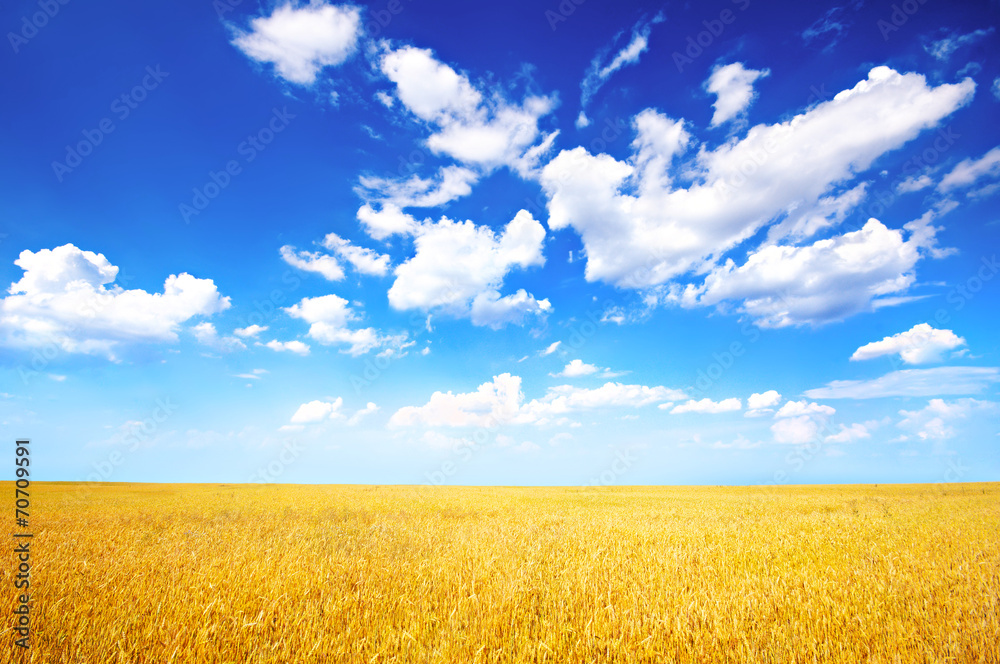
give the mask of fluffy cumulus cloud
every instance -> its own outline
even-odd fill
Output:
[[[714,414],[742,410],[742,401],[737,398],[728,398],[718,402],[713,401],[707,397],[700,400],[689,400],[685,403],[674,406],[670,412],[674,414],[693,413]]]
[[[907,440],[913,438],[923,441],[941,441],[953,438],[956,434],[955,423],[965,420],[976,413],[994,413],[997,409],[996,403],[968,398],[959,399],[950,402],[939,398],[930,400],[924,408],[912,411],[904,410],[899,411],[902,418],[896,425],[906,433],[898,440]]]
[[[590,375],[598,372],[601,369],[595,365],[586,363],[579,359],[574,359],[567,364],[562,371],[551,375],[571,378],[576,377],[580,377]]]
[[[748,109],[755,97],[753,85],[758,79],[770,75],[769,69],[759,70],[748,69],[741,63],[737,62],[728,65],[715,67],[705,85],[705,89],[718,97],[713,104],[715,110],[711,122],[711,126],[716,126],[740,116]]]
[[[776,420],[771,426],[774,442],[781,444],[804,444],[817,438],[825,427],[827,420],[836,412],[834,408],[808,401],[793,401],[789,400],[773,415]]]
[[[260,63],[272,63],[276,74],[288,82],[307,86],[313,84],[322,67],[340,65],[355,51],[361,30],[359,8],[352,6],[327,4],[321,0],[301,7],[289,1],[279,5],[267,16],[259,16],[251,20],[249,30],[234,29],[233,44],[250,58]]]
[[[914,268],[922,254],[924,235],[914,232],[907,238],[903,231],[892,230],[872,218],[862,229],[800,247],[772,245],[751,253],[744,264],[738,266],[731,259],[709,273],[701,287],[687,287],[680,300],[684,306],[715,305],[729,301],[740,301],[739,310],[750,315],[761,327],[780,327],[797,324],[818,324],[842,320],[859,312],[872,310],[889,302],[888,297],[904,292],[916,280]]]
[[[829,406],[818,404],[814,402],[811,403],[804,400],[798,401],[793,401],[789,400],[773,415],[776,419],[781,418],[816,415],[826,417],[831,416],[836,412],[834,408]]]
[[[289,315],[309,323],[309,337],[325,345],[333,345],[345,347],[341,351],[355,356],[360,355],[380,347],[396,348],[405,343],[405,335],[397,336],[383,336],[375,328],[352,328],[351,324],[360,320],[360,316],[350,307],[347,300],[334,294],[324,296],[303,298],[299,303],[284,309]]]
[[[747,411],[744,416],[751,417],[757,417],[774,412],[774,407],[780,403],[781,399],[781,394],[775,390],[769,390],[762,393],[753,393],[747,400]]]
[[[885,337],[881,341],[872,342],[858,348],[852,355],[850,359],[854,361],[871,359],[887,355],[899,355],[902,360],[908,364],[922,364],[941,361],[943,353],[965,345],[965,339],[956,335],[953,331],[937,329],[926,323],[921,323],[904,332]]]
[[[647,109],[632,121],[636,132],[631,160],[621,161],[607,154],[592,155],[582,148],[562,151],[542,169],[541,183],[549,199],[549,226],[555,230],[572,227],[581,235],[586,251],[585,279],[644,290],[669,283],[666,299],[691,306],[716,304],[733,297],[756,318],[778,325],[832,321],[872,306],[870,300],[907,289],[921,250],[932,246],[934,227],[914,222],[908,234],[872,220],[862,229],[803,247],[776,244],[791,236],[798,241],[838,223],[849,208],[861,200],[864,185],[851,182],[880,156],[905,144],[969,101],[976,85],[970,80],[933,87],[920,75],[877,66],[858,84],[782,123],[752,126],[742,139],[733,139],[714,149],[703,146],[689,159],[681,159],[694,143],[682,122]],[[758,247],[745,266],[718,262],[728,252],[764,229],[791,219],[798,221],[768,236],[768,246]],[[803,267],[821,269],[820,288],[798,277],[786,284],[782,275]],[[706,284],[680,284],[687,275],[709,272]],[[844,278],[862,289],[860,297],[845,296]],[[879,246],[874,265],[863,259],[868,243]],[[773,288],[763,293],[753,282],[760,277],[772,281]],[[787,304],[775,294],[787,290]]]
[[[555,97],[529,95],[518,105],[504,100],[498,90],[486,96],[475,87],[466,75],[437,60],[430,50],[406,46],[396,49],[389,48],[380,56],[379,69],[395,86],[396,97],[409,112],[435,129],[425,142],[433,153],[448,156],[463,164],[486,172],[504,165],[523,173],[531,169],[540,154],[532,148],[550,144],[554,134],[544,136],[536,146],[541,134],[538,124],[540,118],[550,113],[555,108]]]
[[[804,393],[808,398],[823,399],[868,399],[899,396],[908,397],[979,394],[992,384],[1000,381],[1000,369],[992,367],[946,366],[927,369],[908,369],[895,371],[875,379],[867,380],[834,380],[823,387],[808,390]]]
[[[316,252],[298,251],[290,245],[280,247],[280,255],[287,264],[300,270],[318,274],[331,281],[338,281],[343,279],[345,275],[342,267],[334,257]]]
[[[490,427],[506,424],[534,424],[538,425],[565,423],[565,417],[576,412],[607,408],[637,408],[684,397],[682,392],[661,386],[628,385],[611,381],[598,388],[589,389],[566,385],[549,388],[543,397],[526,402],[521,388],[521,377],[503,373],[470,393],[434,392],[426,405],[402,407],[390,418],[389,425],[393,427],[421,425],[431,427],[461,427],[465,426]]]
[[[434,392],[426,405],[416,407],[412,406],[400,408],[389,420],[389,427],[422,425],[432,427],[448,426],[453,427],[471,426],[490,427],[513,421],[516,417],[523,401],[520,377],[505,373],[497,376],[490,382],[484,383],[474,392],[454,394],[450,392]]]
[[[162,293],[152,293],[139,289],[127,290],[115,284],[119,271],[104,255],[79,249],[72,243],[51,249],[22,251],[14,263],[24,271],[23,277],[8,288],[8,296],[0,299],[0,342],[8,346],[27,348],[52,345],[66,352],[100,355],[116,360],[122,345],[141,342],[174,342],[183,323],[196,316],[207,316],[230,308],[229,298],[221,296],[211,279],[200,279],[186,273],[166,277]]]
[[[814,418],[807,416],[801,416],[781,419],[771,426],[774,442],[781,444],[805,444],[815,439],[820,432],[821,426]]]
[[[537,300],[523,289],[519,289],[516,293],[510,295],[502,296],[497,291],[491,290],[484,291],[476,295],[472,302],[470,310],[470,319],[473,324],[479,326],[488,326],[494,329],[499,329],[509,324],[522,325],[530,316],[543,316],[552,310],[551,305],[547,299]]]
[[[360,423],[363,419],[372,414],[378,412],[379,408],[374,402],[368,402],[365,408],[357,410],[346,423],[350,426],[355,426]]]
[[[308,424],[320,422],[329,419],[335,419],[342,416],[341,409],[344,401],[339,397],[332,401],[327,401],[315,400],[301,405],[292,416],[290,420],[292,424]]]
[[[544,265],[542,246],[546,231],[528,212],[521,210],[499,235],[487,226],[478,226],[471,221],[457,222],[443,217],[439,222],[418,224],[414,235],[415,255],[394,269],[396,278],[388,293],[390,305],[397,310],[411,310],[434,311],[457,317],[470,317],[474,324],[497,328],[510,323],[520,324],[529,316],[545,315],[552,308],[548,300],[537,300],[523,289],[512,295],[501,296],[499,291],[508,272],[512,269]]]
[[[277,352],[290,352],[302,356],[309,355],[310,351],[309,345],[297,340],[284,342],[276,340],[272,340],[261,345]]]

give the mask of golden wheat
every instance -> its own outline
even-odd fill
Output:
[[[32,483],[32,646],[27,652],[13,646],[13,553],[3,562],[4,646],[12,661],[76,663],[149,662],[213,663],[312,662],[998,662],[1000,570],[1000,484],[725,488],[473,488]]]

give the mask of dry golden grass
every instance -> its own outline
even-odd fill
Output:
[[[85,489],[82,485],[32,483],[34,637],[29,653],[12,646],[12,552],[3,561],[3,648],[13,661],[110,663],[115,662],[249,663],[279,662],[999,662],[1000,484],[751,488],[474,488],[114,484]]]

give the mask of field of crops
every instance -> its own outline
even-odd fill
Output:
[[[1000,484],[877,486],[681,488],[456,488],[331,486],[176,485],[32,483],[32,634],[30,651],[15,648],[12,627],[14,554],[2,560],[3,661],[112,663],[323,662],[1000,662]]]

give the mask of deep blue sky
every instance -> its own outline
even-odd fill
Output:
[[[0,418],[5,436],[33,438],[36,478],[57,480],[511,484],[635,484],[1000,480],[997,335],[1000,166],[1000,6],[996,2],[820,5],[750,1],[703,3],[417,3],[337,4],[52,2],[8,2],[0,12],[4,38],[0,63],[0,251]]]

